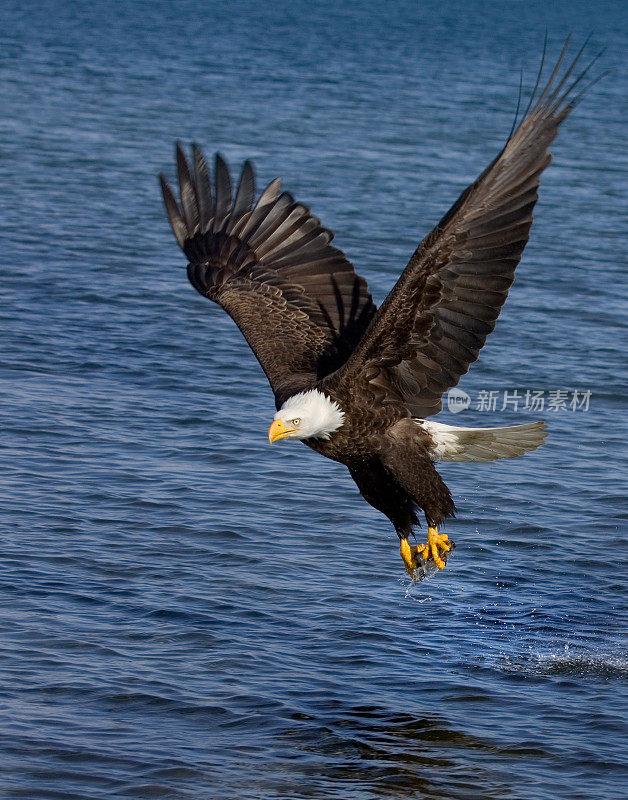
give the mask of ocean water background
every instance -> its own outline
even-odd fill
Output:
[[[33,800],[169,799],[268,800],[399,798],[529,800],[618,800],[628,795],[626,764],[626,344],[626,13],[624,4],[494,2],[230,2],[9,2],[0,34],[0,153],[3,345],[1,358],[2,526],[0,561],[0,797]],[[232,321],[188,286],[183,259],[165,219],[155,178],[160,170],[174,176],[172,143],[177,138],[223,152],[235,168],[251,156],[262,184],[281,173],[288,189],[320,216],[381,301],[422,236],[501,147],[512,123],[522,65],[527,88],[533,85],[546,27],[553,58],[570,28],[580,41],[594,29],[590,52],[607,46],[601,64],[610,70],[567,122],[554,147],[554,163],[544,176],[532,237],[498,327],[461,387],[474,399],[470,410],[442,420],[482,426],[546,418],[551,432],[546,447],[517,461],[442,466],[459,510],[448,530],[459,546],[444,572],[415,587],[404,577],[395,536],[388,522],[361,500],[345,469],[297,445],[267,446],[266,430],[275,408],[264,376]],[[592,391],[589,410],[476,410],[480,391]]]

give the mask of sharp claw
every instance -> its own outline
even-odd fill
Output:
[[[453,550],[454,543],[449,541],[447,534],[439,534],[438,529],[430,526],[428,529],[428,539],[426,543],[415,546],[411,546],[407,538],[402,539],[400,545],[400,551],[406,570],[414,580],[416,570],[420,567],[421,561],[426,562],[431,558],[438,569],[444,569],[447,561],[442,557]]]
[[[429,526],[428,529],[428,540],[434,561],[436,565],[439,569],[444,569],[445,565],[445,561],[441,557],[439,551],[439,547],[445,552],[449,551],[450,547],[444,540],[444,535],[439,534],[437,528]]]
[[[432,556],[434,561],[436,565],[439,569],[444,569],[445,563],[441,558],[438,552],[436,545],[432,544],[431,548],[432,552]]]
[[[410,575],[412,577],[415,567],[415,562],[413,550],[415,549],[410,546],[407,538],[405,538],[400,540],[400,553],[405,566],[406,570]]]

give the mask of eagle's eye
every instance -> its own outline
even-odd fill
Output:
[[[292,420],[291,419],[291,423],[296,426],[297,426],[300,424],[301,420],[300,418],[296,418]]]

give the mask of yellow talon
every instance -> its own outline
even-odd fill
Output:
[[[403,560],[406,570],[411,577],[414,577],[414,574],[419,564],[419,557],[423,559],[422,547],[411,546],[407,538],[405,538],[400,540],[400,553]]]
[[[449,541],[447,534],[439,534],[437,527],[428,527],[428,538],[427,543],[416,546],[411,546],[407,538],[401,539],[400,546],[400,551],[406,570],[414,580],[416,577],[416,571],[422,561],[427,562],[431,557],[438,569],[443,569],[446,563],[443,557],[444,553],[448,553],[454,548],[454,543]],[[421,566],[425,567],[425,563]]]
[[[431,556],[438,569],[443,569],[445,566],[445,561],[440,554],[451,552],[452,546],[449,542],[447,534],[439,534],[437,527],[428,526],[428,532],[427,543],[418,546],[417,550],[426,562]]]
[[[400,540],[400,553],[406,569],[411,576],[414,569],[412,565],[413,561],[412,553],[412,549],[407,538],[405,538]]]
[[[445,566],[445,561],[440,557],[439,548],[445,552],[449,552],[450,546],[446,535],[442,535],[438,533],[438,528],[429,526],[428,529],[428,546],[431,551],[432,556],[436,565],[439,569],[443,569]]]

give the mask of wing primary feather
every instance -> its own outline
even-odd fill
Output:
[[[514,118],[511,129],[507,138],[507,141],[510,141],[517,126],[518,118],[522,96],[523,84],[523,66],[520,70],[520,75],[518,97],[516,109]]]
[[[544,42],[541,60],[534,88],[531,94],[523,116],[524,121],[526,119],[532,106],[541,82],[547,52],[548,38],[548,31],[546,27],[545,31]]]
[[[163,174],[159,174],[159,178],[164,202],[170,223],[175,236],[180,247],[183,248],[187,235],[187,227],[184,221],[174,195]]]
[[[225,220],[231,209],[232,191],[230,175],[229,170],[225,161],[218,152],[215,157],[216,206],[213,230],[216,232],[220,230]]]
[[[281,178],[276,178],[269,183],[262,193],[256,204],[256,209],[262,206],[275,201],[279,194],[281,186]]]
[[[536,104],[535,108],[541,108],[546,96],[550,90],[555,79],[559,71],[565,56],[571,40],[572,34],[569,33],[561,51],[560,55],[547,83]]]
[[[234,226],[234,232],[237,230],[238,237],[250,243],[255,247],[254,240],[256,233],[266,224],[266,220],[277,210],[282,206],[288,207],[292,201],[292,197],[284,193],[275,202],[263,205],[257,204],[251,215],[247,218],[242,227],[238,226]]]
[[[580,91],[575,97],[570,100],[570,107],[575,108],[579,104],[586,93],[596,84],[611,73],[611,70],[604,70],[601,74],[590,80]]]
[[[589,63],[563,93],[553,104],[552,111],[559,109],[585,77],[589,73],[591,69],[605,51],[605,48],[593,57]],[[567,101],[570,108],[574,108],[589,88],[603,78],[610,71],[604,71],[601,75],[594,78],[572,99]]]
[[[208,229],[214,213],[214,204],[208,167],[202,151],[198,145],[192,144],[193,157],[194,179],[199,207],[200,225],[202,234]]]
[[[181,206],[186,224],[190,235],[192,235],[198,230],[199,224],[199,212],[195,186],[192,180],[186,157],[181,145],[178,141],[176,144],[176,156]]]
[[[574,69],[590,39],[590,34],[586,39],[570,65],[561,79],[546,100],[545,104],[547,108],[555,108],[560,107],[563,98],[559,99],[558,103],[554,107],[554,102]],[[562,97],[566,97],[575,87],[584,76],[591,65],[590,63]]]
[[[293,196],[287,192],[283,192],[274,203],[256,208],[245,228],[247,237],[251,243],[259,257],[261,259],[267,250],[276,231],[280,228],[296,207]]]
[[[233,217],[236,219],[251,209],[255,193],[255,180],[254,171],[250,160],[246,160],[243,167],[233,207]]]

